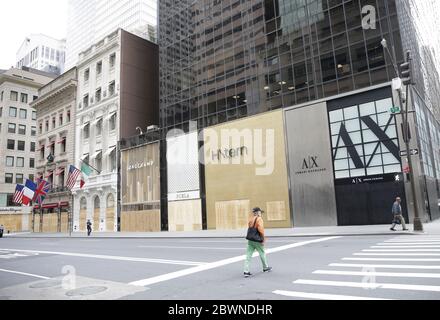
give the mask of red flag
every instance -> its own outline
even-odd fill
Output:
[[[85,183],[85,181],[83,177],[81,177],[80,184],[80,189],[82,189],[84,187]]]

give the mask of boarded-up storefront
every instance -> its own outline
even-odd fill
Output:
[[[121,151],[121,195],[122,199],[121,228],[121,232],[148,232],[161,231],[160,200],[160,156],[159,143],[155,142],[134,148]],[[111,214],[111,211],[106,214]]]
[[[255,116],[213,127],[204,130],[205,147],[204,152],[206,191],[207,215],[208,229],[237,229],[246,228],[249,215],[254,207],[260,207],[267,212],[263,216],[266,228],[283,228],[292,226],[288,189],[288,181],[283,123],[283,115],[281,111],[275,111],[261,115]]]

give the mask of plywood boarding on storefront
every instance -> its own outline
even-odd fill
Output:
[[[105,231],[109,232],[113,232],[114,231],[115,217],[115,209],[113,208],[107,208],[106,211],[106,227]]]
[[[212,127],[207,129],[214,129],[220,138],[220,129],[235,129],[241,131],[246,129],[255,130],[262,130],[263,136],[262,150],[268,150],[274,154],[274,170],[268,175],[258,175],[255,169],[265,167],[256,163],[250,164],[224,164],[205,163],[206,196],[207,202],[207,217],[208,229],[215,229],[219,228],[234,229],[243,227],[242,221],[250,214],[253,207],[260,207],[266,211],[269,203],[272,220],[268,220],[267,214],[263,216],[266,228],[283,228],[292,226],[288,189],[288,179],[285,149],[285,137],[282,112],[279,110]],[[251,150],[253,146],[243,146],[243,141],[224,146],[220,145],[220,149],[227,147],[236,150],[243,148]],[[205,144],[205,158],[210,157],[218,151]],[[267,130],[273,130],[274,136],[273,141],[266,142]],[[249,204],[246,208],[247,214],[242,213],[244,203],[239,202],[248,200]],[[205,130],[205,142],[209,139]]]
[[[58,215],[57,213],[53,213],[51,214],[43,214],[43,233],[56,233],[58,228]]]
[[[216,229],[219,230],[242,229],[247,227],[247,225],[250,215],[251,209],[249,200],[234,200],[232,201],[222,201],[216,202]]]
[[[5,233],[9,231],[10,233],[24,231],[26,230],[22,230],[22,223],[23,215],[21,214],[0,214],[0,225],[4,225],[4,231]]]
[[[201,199],[197,200],[168,202],[168,219],[169,231],[195,231],[202,230],[202,216]]]
[[[145,211],[134,211],[122,212],[121,217],[121,232],[161,232],[161,219],[160,210],[147,210]]]
[[[94,214],[92,224],[93,222],[92,229],[94,231],[100,231],[100,208],[96,209],[94,209]]]
[[[68,228],[68,213],[62,213],[61,216],[61,232],[63,233],[67,233],[69,231]]]
[[[87,209],[82,209],[84,210],[80,210],[80,214],[79,227],[80,231],[86,231],[87,229]]]
[[[34,227],[33,232],[38,233],[41,231],[40,228],[40,216],[41,215],[37,214],[35,215],[34,216]]]

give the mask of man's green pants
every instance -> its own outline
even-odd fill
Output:
[[[250,262],[255,251],[256,250],[259,254],[263,266],[263,270],[268,268],[268,264],[263,244],[257,242],[249,241],[248,240],[247,253],[245,264],[244,269],[245,274],[250,272]]]

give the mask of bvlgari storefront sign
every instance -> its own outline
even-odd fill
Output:
[[[303,159],[302,163],[301,170],[295,172],[296,175],[310,174],[323,172],[327,170],[327,168],[324,168],[319,165],[319,156],[313,155],[315,156],[309,156]]]

